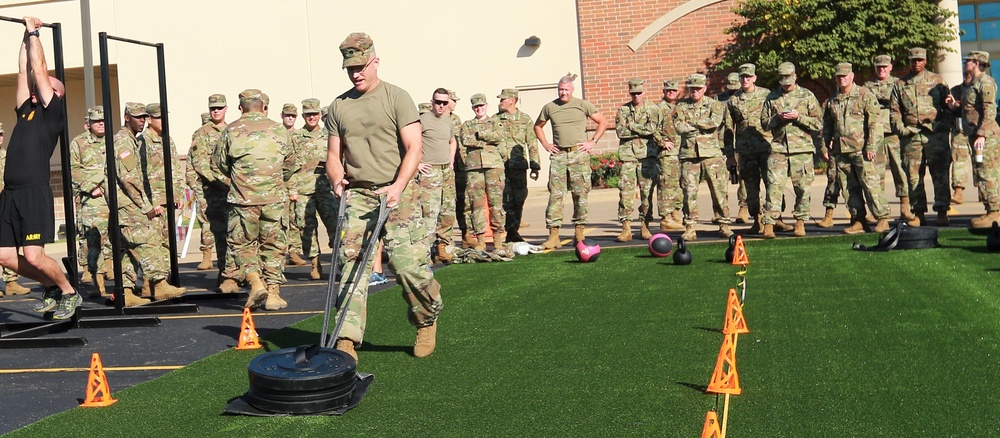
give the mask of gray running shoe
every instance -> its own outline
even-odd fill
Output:
[[[43,296],[40,302],[33,306],[32,311],[39,313],[44,313],[55,308],[61,296],[61,290],[56,285],[45,289]]]
[[[77,309],[82,304],[83,300],[79,293],[75,293],[70,295],[64,295],[59,299],[58,308],[52,318],[56,320],[71,319]]]

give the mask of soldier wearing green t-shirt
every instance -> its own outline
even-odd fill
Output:
[[[372,266],[357,266],[366,230],[374,226],[382,195],[386,197],[386,204],[390,211],[381,237],[407,304],[409,321],[418,328],[413,353],[417,357],[426,357],[434,351],[438,316],[443,306],[439,285],[430,267],[430,236],[419,203],[420,188],[414,177],[423,154],[420,123],[415,104],[407,91],[378,79],[379,59],[369,36],[363,32],[349,35],[339,47],[344,59],[343,65],[354,87],[333,100],[329,108],[326,127],[329,132],[327,170],[336,196],[348,196],[340,255],[345,279],[351,279],[356,268],[364,270],[361,283],[341,310],[347,313],[335,347],[357,358],[355,347],[362,343],[365,328],[368,280]],[[373,238],[368,244],[377,244]]]
[[[536,136],[544,147],[551,155],[548,187],[549,201],[546,210],[546,225],[549,230],[549,236],[542,246],[548,250],[561,246],[559,231],[563,218],[563,200],[567,190],[572,193],[574,208],[573,222],[575,226],[574,241],[582,241],[588,212],[587,198],[591,187],[591,170],[589,160],[589,152],[601,138],[607,128],[608,122],[604,115],[590,102],[572,96],[574,89],[574,76],[568,75],[560,79],[557,91],[559,97],[543,106],[534,126]],[[598,124],[592,139],[587,140],[587,124],[588,118]],[[552,123],[553,140],[549,142],[544,133],[544,126],[550,119]]]
[[[449,109],[450,101],[448,91],[443,88],[437,88],[432,95],[432,111],[419,116],[422,129],[422,158],[418,168],[419,174],[417,178],[421,189],[420,200],[424,219],[429,228],[428,232],[436,237],[434,241],[437,252],[437,260],[448,263],[451,259],[445,248],[451,244],[453,228],[455,224],[455,162],[457,143]]]

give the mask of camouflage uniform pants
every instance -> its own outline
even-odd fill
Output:
[[[947,140],[947,133],[937,133],[921,134],[901,138],[904,170],[906,171],[911,210],[914,214],[927,212],[927,198],[924,183],[924,174],[925,170],[929,171],[934,190],[933,212],[946,211],[950,208],[950,185],[949,172],[951,157],[950,147]]]
[[[418,327],[429,326],[435,322],[443,306],[439,283],[434,278],[430,265],[430,235],[426,232],[430,227],[426,222],[419,204],[422,190],[415,181],[410,181],[402,193],[400,203],[389,212],[382,236],[390,267],[396,274],[396,281],[402,288],[402,295],[407,304],[409,322]],[[339,337],[349,339],[359,345],[363,340],[367,316],[368,281],[374,257],[370,258],[366,266],[358,266],[363,244],[378,245],[378,239],[370,236],[378,217],[379,199],[372,189],[350,188],[348,197],[343,239],[339,256],[343,262],[343,290],[349,290],[354,286],[350,282],[356,275],[356,270],[361,269],[360,281],[346,306],[338,302],[339,308],[348,312]]]
[[[142,270],[144,278],[151,282],[167,278],[169,271],[169,254],[163,250],[164,246],[162,229],[166,226],[162,216],[156,217],[150,220],[144,215],[138,212],[125,213],[125,210],[120,210],[120,226],[124,247],[131,259],[138,263]],[[123,283],[126,287],[134,286],[137,282],[126,273],[122,274],[127,278]],[[122,262],[123,272],[129,264]]]
[[[887,166],[893,181],[895,189],[895,194],[896,198],[908,196],[906,174],[903,168],[903,162],[899,137],[895,135],[886,134],[878,150],[876,160],[877,165],[882,162]],[[882,187],[885,188],[885,175],[883,171],[881,174]]]
[[[697,200],[699,185],[702,180],[707,181],[712,201],[713,211],[720,224],[729,224],[731,220],[729,216],[727,184],[729,180],[728,170],[726,164],[727,158],[723,157],[717,157],[691,159],[685,158],[680,159],[682,178],[681,186],[684,192],[684,199],[686,214],[684,224],[688,225],[697,224],[699,217]]]
[[[216,259],[220,269],[220,277],[235,279],[239,279],[234,259],[229,255],[227,239],[222,238],[228,234],[230,207],[227,198],[227,190],[213,186],[208,186],[204,191],[207,205],[206,214],[210,231],[215,237]]]
[[[78,238],[87,242],[88,251],[85,255],[85,262],[80,264],[89,267],[92,273],[108,274],[104,267],[104,260],[111,260],[112,249],[110,240],[107,235],[109,223],[109,215],[108,208],[102,205],[84,204],[80,210],[80,216],[82,232]],[[125,270],[132,270],[131,265]]]
[[[972,159],[970,155],[970,145],[967,137],[961,133],[957,133],[952,136],[951,153],[952,164],[951,171],[951,186],[953,189],[958,188],[965,188],[971,171]]]
[[[207,214],[208,205],[205,196],[205,188],[200,184],[195,184],[192,188],[194,194],[194,198],[197,204],[197,219],[201,226],[200,250],[203,251],[213,249],[215,245],[215,236],[212,231]]]
[[[823,206],[827,208],[835,208],[839,197],[844,186],[839,178],[839,164],[837,160],[840,154],[830,152],[830,160],[827,161],[827,166],[825,172],[827,179],[827,183],[824,190]]]
[[[754,221],[761,213],[761,183],[767,172],[767,161],[769,154],[768,150],[759,152],[746,152],[738,154],[738,167],[741,184],[746,190],[746,203],[749,214]]]
[[[974,165],[976,183],[979,193],[979,198],[984,204],[986,211],[996,211],[1000,210],[1000,139],[993,137],[987,137],[983,152],[983,162]]]
[[[297,215],[303,218],[300,241],[301,249],[309,258],[316,257],[320,254],[320,244],[318,230],[319,220],[322,221],[327,232],[328,245],[332,246],[332,237],[336,231],[336,223],[337,211],[339,203],[335,198],[332,191],[319,191],[308,196],[304,204],[301,193],[296,207],[302,209]],[[292,242],[292,237],[288,236],[289,241]]]
[[[866,160],[862,151],[848,154],[837,154],[834,160],[837,164],[839,185],[845,188],[847,206],[852,218],[863,218],[866,213],[866,201],[876,219],[888,218],[889,214],[888,205],[882,189],[879,173],[884,174],[884,170],[880,172],[876,169],[874,162]]]
[[[634,209],[635,191],[638,185],[640,202],[639,212],[640,220],[649,223],[653,217],[653,199],[654,191],[659,181],[660,172],[658,157],[647,157],[637,161],[622,161],[619,183],[619,190],[618,221],[622,222],[632,219],[632,214]]]
[[[505,230],[509,233],[519,231],[520,224],[523,216],[523,207],[528,194],[527,181],[527,169],[519,168],[513,168],[505,163],[505,169],[504,173],[505,181],[503,195],[503,207],[506,218]]]
[[[805,153],[789,154],[771,152],[768,158],[768,164],[765,182],[767,193],[763,224],[774,224],[776,218],[780,217],[782,211],[784,190],[787,181],[791,179],[793,189],[796,198],[792,215],[798,220],[808,220],[811,196],[809,187],[815,178],[815,172],[813,166],[813,153],[809,152]]]
[[[561,226],[563,219],[564,199],[567,191],[571,192],[574,208],[574,212],[572,222],[576,225],[586,225],[589,210],[588,197],[591,186],[591,170],[588,152],[562,150],[558,153],[550,156],[549,180],[547,186],[549,193],[549,198],[545,214],[547,228],[557,228]]]
[[[453,243],[452,233],[455,223],[455,193],[454,172],[447,163],[442,165],[434,165],[425,173],[419,173],[417,179],[421,190],[419,197],[423,215],[429,233],[436,236],[432,244],[441,243],[448,245]]]
[[[659,174],[657,196],[658,211],[661,219],[671,215],[674,211],[683,209],[683,202],[684,196],[681,187],[681,168],[679,157],[675,155],[662,155],[658,158],[660,172]]]
[[[465,198],[471,209],[470,233],[477,235],[485,233],[487,224],[486,219],[486,207],[489,206],[489,226],[494,233],[505,231],[506,215],[503,205],[503,195],[505,187],[504,174],[504,168],[490,168],[488,169],[476,169],[467,171],[467,179],[468,183]]]
[[[303,254],[303,249],[306,244],[303,240],[303,229],[305,226],[305,206],[311,196],[299,193],[297,201],[289,201],[286,214],[287,222],[286,238],[288,240],[286,249],[289,254]]]
[[[249,273],[258,273],[267,285],[279,285],[285,282],[283,272],[287,247],[286,226],[283,222],[287,206],[285,202],[273,204],[244,206],[236,205],[231,208],[227,241],[236,263],[240,270],[239,277],[229,277],[243,281]]]

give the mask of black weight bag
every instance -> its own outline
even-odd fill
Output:
[[[938,237],[938,228],[924,227],[914,228],[907,226],[905,222],[899,221],[895,227],[883,233],[877,245],[873,247],[868,247],[856,242],[852,246],[853,249],[863,251],[887,251],[897,249],[917,249],[934,248],[939,246]]]

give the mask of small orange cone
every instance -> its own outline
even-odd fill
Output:
[[[111,397],[108,383],[103,368],[99,354],[94,351],[92,357],[86,392],[86,397],[81,406],[86,407],[106,407],[118,401]]]
[[[741,266],[749,264],[748,258],[743,240],[741,235],[737,235],[736,240],[732,265],[737,266]]]
[[[719,426],[718,419],[717,415],[715,411],[707,411],[706,417],[701,436],[701,438],[721,438],[721,432]]]
[[[741,334],[749,332],[742,310],[742,306],[736,293],[736,289],[730,288],[727,306],[726,315],[722,332],[727,335],[732,334]]]
[[[239,339],[236,349],[241,350],[258,349],[263,347],[259,340],[258,335],[255,329],[255,325],[252,319],[251,313],[249,308],[244,308],[243,313]]]
[[[739,395],[741,392],[736,364],[735,352],[736,334],[724,335],[724,340],[717,361],[716,365],[706,392],[721,394]]]

